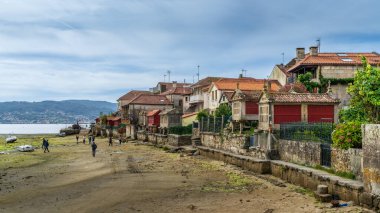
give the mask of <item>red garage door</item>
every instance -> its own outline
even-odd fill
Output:
[[[334,106],[332,105],[308,105],[308,122],[333,122],[334,120]]]
[[[277,124],[292,122],[300,122],[301,120],[301,105],[274,105],[274,123]]]
[[[255,102],[246,102],[246,114],[258,114],[258,104]]]

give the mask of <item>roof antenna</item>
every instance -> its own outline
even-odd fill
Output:
[[[246,72],[248,71],[244,69],[240,70],[242,71],[242,77],[246,77]]]
[[[321,38],[317,38],[316,43],[317,41],[318,53],[320,53],[321,43]]]
[[[168,76],[168,82],[170,82],[170,75],[171,71],[169,70],[167,70]]]
[[[166,74],[164,74],[164,82],[166,82]]]
[[[284,54],[285,56],[284,52],[281,53],[282,57],[282,64],[284,64]]]
[[[200,77],[199,70],[200,66],[199,65],[197,66],[198,70],[197,74],[198,80],[199,82],[199,75]]]

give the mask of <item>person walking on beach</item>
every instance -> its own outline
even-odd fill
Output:
[[[44,150],[44,154],[45,153],[47,152],[45,151],[50,152],[48,148],[49,146],[48,139],[47,141],[44,137],[43,141],[43,145],[42,146]]]
[[[76,141],[78,145],[79,142],[79,135],[76,135]]]
[[[97,146],[94,141],[91,146],[92,148],[92,153],[93,157],[95,157]]]
[[[122,142],[122,137],[120,135],[119,139],[119,143],[121,146]]]
[[[85,144],[86,140],[86,138],[84,134],[83,136],[83,144]]]
[[[90,135],[88,135],[89,146],[90,145],[91,145],[92,140],[92,136]]]
[[[109,137],[109,146],[112,146],[113,141],[112,143],[112,137]]]

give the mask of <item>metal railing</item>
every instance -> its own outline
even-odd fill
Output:
[[[333,123],[284,123],[280,124],[280,130],[279,135],[280,139],[288,140],[301,141],[321,142],[324,143],[332,143],[332,140],[331,135],[333,131]]]
[[[200,122],[200,131],[203,132],[213,132],[215,133],[220,132],[227,126],[228,118],[228,117],[223,116],[221,117],[202,117],[201,121]]]

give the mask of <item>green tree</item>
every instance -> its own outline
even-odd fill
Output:
[[[344,110],[340,113],[342,121],[357,121],[373,123],[380,123],[380,69],[374,68],[368,63],[366,58],[362,56],[363,70],[357,70],[355,74],[354,81],[355,82],[348,87],[348,92],[351,96],[350,105],[348,109]]]
[[[299,82],[303,84],[309,92],[313,92],[314,88],[318,88],[321,86],[316,82],[311,81],[312,79],[312,73],[308,72],[307,73],[298,75],[297,80]]]
[[[206,117],[210,116],[208,112],[206,110],[202,110],[198,112],[196,118],[198,121],[201,121],[202,117]]]
[[[232,115],[232,111],[230,106],[227,104],[221,104],[220,106],[216,108],[215,112],[215,116],[218,117],[223,117],[221,116],[230,117]]]

